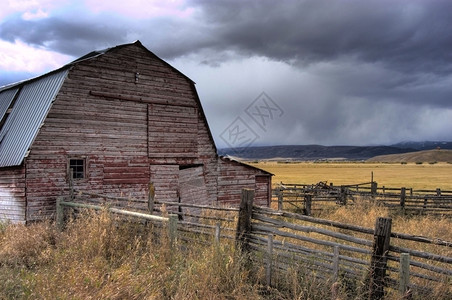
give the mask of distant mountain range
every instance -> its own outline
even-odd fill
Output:
[[[405,142],[384,146],[333,146],[311,145],[291,145],[269,146],[250,147],[240,148],[223,148],[218,151],[220,155],[229,155],[249,160],[273,159],[284,160],[366,160],[373,157],[381,155],[399,154],[424,150],[440,149],[452,149],[452,142],[438,141],[425,141],[423,142]]]

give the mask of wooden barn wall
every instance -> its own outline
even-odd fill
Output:
[[[149,120],[148,124],[149,144],[149,157],[152,164],[173,164],[178,165],[182,170],[192,165],[201,165],[197,170],[203,178],[206,191],[203,197],[198,199],[205,204],[212,203],[216,201],[217,167],[215,149],[212,141],[209,136],[208,129],[204,117],[197,108],[184,106],[174,106],[151,104],[149,106]],[[193,105],[197,104],[193,100]]]
[[[186,158],[197,158],[198,154],[197,144],[198,128],[198,120],[197,109],[194,107],[187,107],[153,104],[149,104],[149,117],[148,122],[149,128],[148,132],[149,136],[149,157],[158,158],[162,157],[165,158],[171,157]]]
[[[255,203],[259,205],[266,206],[270,206],[271,194],[271,176],[265,175],[258,175],[256,176],[255,185]]]
[[[207,195],[208,198],[205,204],[209,204],[214,205],[217,200],[217,188],[218,184],[217,180],[218,176],[218,164],[215,146],[213,141],[210,136],[209,130],[204,116],[198,111],[198,163],[203,164],[203,172]]]
[[[14,223],[24,223],[25,221],[26,202],[25,195],[25,167],[17,167],[13,168],[0,168],[0,221],[10,221]]]
[[[81,97],[73,101],[56,101],[50,112],[46,121],[33,145],[27,164],[27,182],[28,212],[30,221],[54,213],[56,196],[67,194],[69,186],[67,173],[68,165],[68,159],[75,158],[86,159],[86,179],[73,179],[74,188],[82,190],[119,196],[127,196],[141,198],[145,197],[149,180],[149,172],[147,154],[147,130],[142,120],[146,120],[147,107],[143,105],[118,100],[114,101],[98,99],[94,104],[88,99]],[[74,92],[70,97],[74,100]]]
[[[34,220],[50,216],[54,213],[56,197],[68,193],[67,164],[69,158],[85,158],[87,165],[87,178],[83,180],[74,180],[74,185],[77,189],[117,196],[127,196],[146,199],[153,165],[160,166],[155,168],[158,180],[165,177],[171,182],[172,167],[179,172],[179,165],[202,165],[208,198],[213,203],[217,198],[217,166],[215,148],[210,137],[202,111],[198,106],[196,92],[191,82],[179,73],[138,46],[126,46],[93,59],[78,63],[70,71],[32,147],[27,161],[28,219]],[[163,127],[158,118],[153,118],[155,111],[168,115],[184,113],[189,117],[180,119],[186,128],[176,127],[183,136],[178,145],[187,146],[186,150],[171,147],[175,137],[170,135],[164,136],[163,144],[168,148],[157,147],[157,139],[163,128],[167,128],[170,133],[174,130],[165,118],[159,119],[167,123]],[[171,198],[174,187],[156,182],[156,197]],[[172,105],[161,105],[161,100]],[[188,140],[194,137],[194,142]]]
[[[255,198],[254,203],[258,205],[267,205],[268,201],[268,189],[263,186],[265,186],[262,177],[267,177],[264,173],[246,166],[237,162],[219,159],[218,195],[218,202],[232,205],[240,203],[241,195],[241,190],[245,188],[255,190]]]
[[[150,165],[151,180],[154,186],[155,190],[155,199],[163,201],[178,202],[179,197],[178,193],[179,179],[179,165]]]

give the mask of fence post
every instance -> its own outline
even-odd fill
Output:
[[[374,234],[373,250],[371,260],[371,267],[370,271],[371,276],[370,281],[370,299],[374,300],[379,299],[383,299],[384,295],[384,284],[387,265],[387,254],[389,250],[391,229],[392,219],[379,217],[377,218],[375,227]]]
[[[215,244],[218,245],[219,245],[220,241],[220,234],[221,230],[220,223],[217,223],[215,229]]]
[[[424,214],[427,208],[428,199],[427,196],[424,196],[423,209]]]
[[[373,195],[377,194],[378,184],[377,182],[372,181],[371,184],[371,194]]]
[[[441,196],[441,189],[439,188],[436,189],[436,194],[437,196]]]
[[[278,194],[278,209],[279,211],[283,210],[283,189],[281,186],[278,191],[279,191]]]
[[[170,247],[173,248],[176,241],[177,235],[177,231],[178,215],[174,214],[171,214],[167,217],[169,218],[168,225],[168,232],[170,244]]]
[[[58,229],[61,230],[62,230],[64,221],[64,215],[63,206],[61,205],[62,197],[57,197],[56,202],[56,224]]]
[[[341,186],[340,189],[340,202],[342,205],[346,205],[347,203],[347,191],[345,187],[343,186]]]
[[[267,286],[271,286],[272,276],[272,266],[273,246],[273,235],[271,234],[268,235],[267,250],[267,256],[266,275],[266,280]]]
[[[401,253],[400,257],[400,261],[399,282],[399,291],[402,296],[403,296],[408,292],[409,288],[410,265],[410,255],[407,253]]]
[[[312,199],[312,195],[308,194],[306,194],[304,198],[305,198],[305,212],[307,216],[310,216],[311,215]]]
[[[75,169],[71,168],[70,168],[68,176],[69,178],[69,184],[70,200],[73,201],[74,201],[75,196],[74,192],[73,181],[73,170]]]
[[[334,246],[334,250],[333,265],[333,282],[337,282],[338,281],[339,271],[339,248],[338,246]]]
[[[406,188],[404,187],[401,188],[400,201],[400,205],[402,209],[405,208],[406,194]]]
[[[244,251],[249,251],[248,239],[248,235],[251,231],[251,223],[252,209],[254,197],[254,190],[250,189],[242,189],[241,200],[237,225],[236,238],[236,247],[238,247]]]

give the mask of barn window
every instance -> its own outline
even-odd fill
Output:
[[[69,159],[69,173],[73,179],[82,179],[86,178],[86,159],[82,158],[71,158],[73,159]]]

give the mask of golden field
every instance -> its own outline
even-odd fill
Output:
[[[273,185],[280,183],[300,183],[311,184],[323,181],[332,182],[336,185],[365,183],[371,181],[371,173],[378,186],[395,187],[403,187],[417,189],[433,189],[440,188],[443,190],[452,190],[452,164],[446,163],[437,163],[433,164],[425,163],[420,164],[412,163],[403,164],[399,163],[334,162],[323,162],[319,163],[309,162],[292,162],[288,163],[280,162],[270,162],[251,162],[250,165],[263,169],[274,174],[273,180]]]

